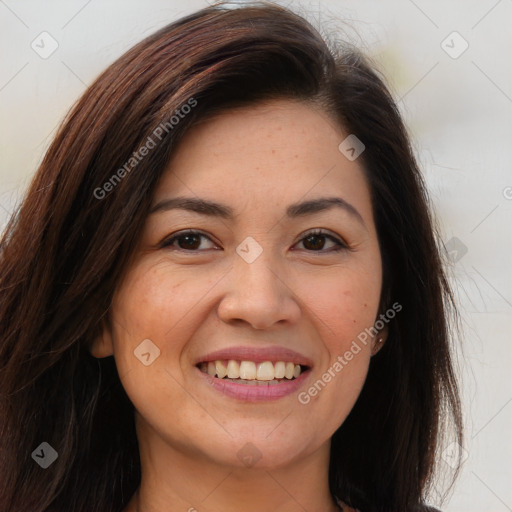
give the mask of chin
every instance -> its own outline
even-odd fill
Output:
[[[274,437],[271,433],[273,429],[265,428],[264,433],[257,435],[238,435],[229,440],[229,447],[222,443],[213,453],[211,443],[207,448],[211,458],[221,464],[240,468],[268,469],[279,469],[293,463],[298,458],[305,453],[306,447],[301,445],[304,441],[304,434],[299,432],[297,436],[285,436],[281,434]]]

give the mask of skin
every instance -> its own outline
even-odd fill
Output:
[[[224,113],[191,129],[178,147],[156,191],[153,202],[184,195],[212,200],[233,207],[235,214],[233,221],[182,210],[170,210],[149,215],[132,263],[114,295],[110,320],[90,350],[97,357],[114,356],[123,386],[134,405],[142,468],[141,486],[123,512],[222,511],[334,512],[337,508],[328,490],[329,440],[351,411],[364,383],[375,340],[371,340],[307,405],[299,402],[296,393],[268,402],[245,402],[228,397],[204,383],[195,366],[197,359],[211,351],[236,345],[289,347],[313,360],[312,372],[299,391],[307,390],[346,351],[361,332],[373,325],[377,317],[382,281],[381,259],[369,189],[359,160],[349,161],[337,148],[347,134],[322,111],[310,105],[292,100],[276,100]],[[327,196],[340,196],[358,211],[363,222],[340,207],[290,220],[284,216],[288,204]],[[238,245],[250,235],[264,250],[256,260],[249,264],[235,252]],[[134,354],[135,348],[148,338],[160,349],[160,356],[146,367]],[[160,243],[183,229],[198,229],[208,236],[174,242],[173,247],[160,247]],[[308,243],[303,237],[313,228],[323,229],[350,247],[334,253],[335,243],[322,235]],[[248,443],[253,444],[260,460],[247,468],[236,454]]]

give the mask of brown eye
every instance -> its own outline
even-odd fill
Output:
[[[320,230],[316,230],[307,234],[301,241],[306,249],[310,252],[332,252],[341,250],[347,248],[347,246],[337,238],[324,231]],[[331,241],[335,245],[329,250],[323,250],[327,240]]]
[[[179,250],[185,251],[202,252],[198,250],[201,245],[201,240],[203,239],[211,241],[207,235],[197,231],[189,230],[175,234],[170,238],[164,241],[161,245],[161,247],[168,247],[173,248]]]
[[[201,242],[200,240],[201,236],[193,234],[185,234],[175,238],[178,242],[178,246],[183,249],[190,250],[197,249]]]

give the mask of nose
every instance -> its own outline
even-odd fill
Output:
[[[270,266],[264,251],[254,262],[248,263],[241,258],[237,258],[230,272],[230,277],[228,283],[228,289],[218,307],[218,316],[223,322],[233,324],[244,322],[259,330],[271,328],[275,325],[287,323],[293,324],[299,320],[301,313],[301,309],[295,294],[287,281],[285,273],[275,264]]]

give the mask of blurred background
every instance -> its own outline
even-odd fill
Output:
[[[448,446],[439,457],[449,470],[456,450],[463,450],[464,467],[453,492],[442,505],[444,512],[512,512],[512,295],[512,30],[512,0],[449,1],[393,0],[382,2],[367,0],[277,1],[278,2],[305,16],[331,40],[349,40],[370,55],[387,80],[410,131],[415,151],[424,172],[446,249],[451,278],[455,286],[463,323],[463,339],[457,356],[464,401],[466,439],[464,447]],[[67,111],[103,69],[138,41],[177,18],[213,3],[207,0],[145,0],[59,0],[0,0],[0,229],[4,227],[14,207],[20,199]],[[430,503],[439,506],[439,494],[435,490]]]

